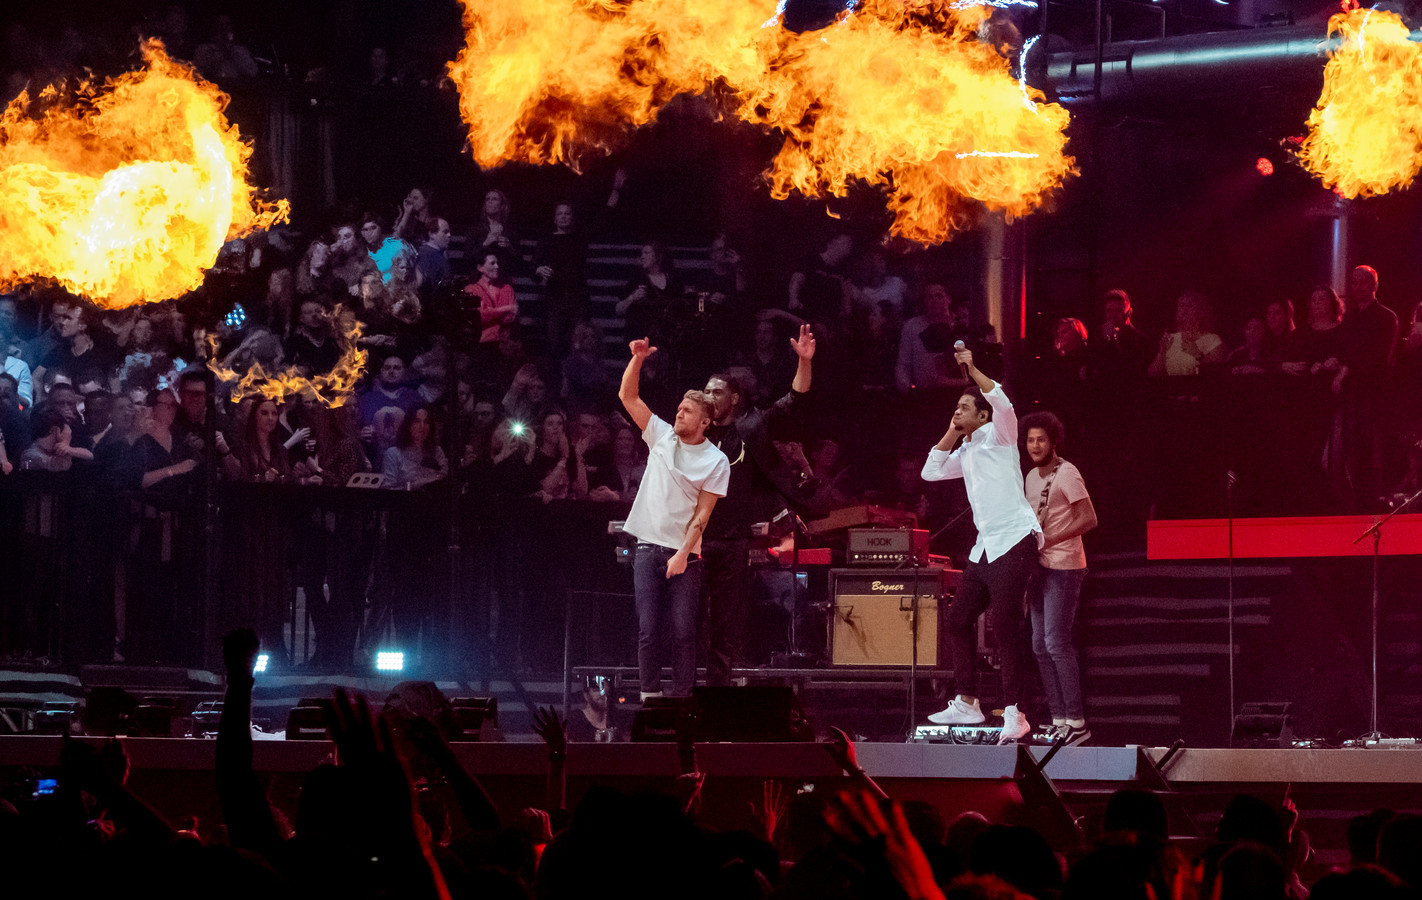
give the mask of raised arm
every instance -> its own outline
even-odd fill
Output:
[[[652,415],[651,410],[641,398],[639,390],[640,374],[643,362],[647,357],[656,352],[656,348],[651,346],[647,338],[630,341],[631,357],[623,375],[618,397],[639,430],[645,431]]]
[[[253,747],[250,718],[254,680],[253,669],[259,650],[258,638],[252,629],[242,628],[227,634],[223,639],[223,655],[227,684],[219,725],[216,749],[216,777],[220,806],[234,846],[256,852],[271,860],[271,853],[281,844],[281,837],[267,799],[253,769]]]
[[[812,369],[811,362],[815,352],[815,340],[809,324],[801,324],[799,332],[799,337],[790,341],[792,348],[798,357],[798,366],[792,385],[792,390],[799,393],[806,393],[810,391],[812,382]]]
[[[1018,426],[1015,411],[1001,386],[976,368],[971,351],[966,348],[955,350],[955,359],[961,365],[966,367],[970,380],[976,385],[992,408],[995,440],[1000,444],[1014,444],[1018,439]]]

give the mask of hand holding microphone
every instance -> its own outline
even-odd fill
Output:
[[[966,379],[970,378],[969,371],[972,364],[972,355],[971,351],[967,349],[963,340],[957,340],[954,345],[954,353],[956,361],[959,363],[963,377]]]

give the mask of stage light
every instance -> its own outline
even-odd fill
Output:
[[[403,652],[397,651],[379,651],[376,656],[375,667],[378,671],[383,671],[387,672],[396,671],[402,671],[404,667],[404,656]]]
[[[1255,168],[1263,176],[1271,176],[1275,170],[1273,163],[1267,158],[1261,157],[1257,160]]]
[[[256,659],[253,669],[253,675],[266,672],[269,660],[269,654],[259,654]]]

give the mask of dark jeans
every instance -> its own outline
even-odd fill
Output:
[[[1035,534],[1029,534],[995,561],[969,562],[965,568],[960,585],[951,602],[947,621],[948,639],[951,646],[956,693],[967,696],[978,696],[977,681],[976,620],[985,611],[989,612],[1001,659],[1001,702],[1005,705],[1015,704],[1025,693],[1023,682],[1023,631],[1026,587],[1037,566],[1038,551]]]
[[[1028,596],[1032,633],[1032,643],[1051,717],[1077,720],[1084,718],[1083,702],[1077,651],[1072,639],[1073,626],[1087,569],[1060,570],[1039,566],[1037,576]]]
[[[667,655],[671,657],[672,685],[669,695],[689,697],[695,676],[696,625],[703,565],[699,557],[692,554],[683,573],[671,578],[666,577],[667,562],[677,551],[654,544],[638,542],[633,567],[635,602],[639,620],[638,643],[639,684],[642,692],[655,693],[661,691],[661,670]]]
[[[707,685],[729,686],[733,666],[741,661],[748,606],[749,540],[702,540],[704,602],[701,623],[701,648],[707,671]]]

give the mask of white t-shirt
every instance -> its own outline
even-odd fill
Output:
[[[1025,495],[1028,503],[1036,512],[1048,537],[1066,526],[1071,517],[1070,508],[1072,504],[1089,496],[1079,470],[1070,462],[1059,460],[1060,464],[1049,487],[1045,509],[1041,504],[1045,475],[1040,467],[1033,467],[1025,476]],[[1059,570],[1086,569],[1087,563],[1082,537],[1078,535],[1067,540],[1039,550],[1039,562],[1043,567]]]
[[[676,550],[680,548],[702,489],[721,498],[726,495],[731,467],[724,453],[709,440],[687,445],[678,438],[670,424],[653,414],[642,436],[651,450],[644,474],[624,530],[639,540]],[[699,554],[701,547],[699,539],[690,552]]]
[[[1166,374],[1170,376],[1179,376],[1199,374],[1199,361],[1183,349],[1183,341],[1181,333],[1172,333],[1164,359]],[[1213,352],[1222,345],[1223,341],[1219,336],[1212,333],[1205,333],[1196,338],[1195,345],[1202,354],[1207,355]]]

